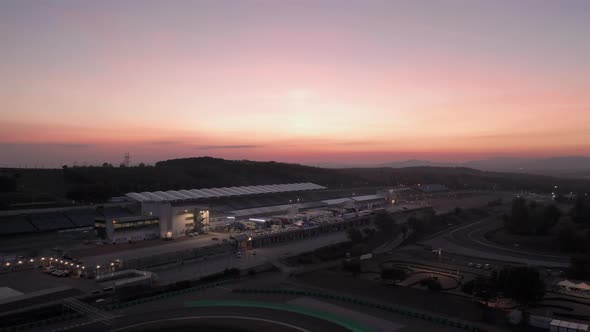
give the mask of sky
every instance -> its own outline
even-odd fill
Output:
[[[271,0],[113,1],[5,0],[0,3],[0,166],[57,167],[63,164],[121,163],[124,153],[129,151],[133,163],[206,155],[231,159],[271,160],[312,164],[336,163],[368,164],[407,159],[461,161],[501,156],[540,157],[590,154],[590,1],[584,0],[481,0],[384,1],[358,0]]]

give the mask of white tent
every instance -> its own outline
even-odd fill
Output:
[[[558,283],[558,286],[565,288],[575,288],[575,286],[578,285],[574,283],[569,281],[570,280],[563,280]]]
[[[576,283],[572,282],[568,280],[563,280],[558,283],[558,287],[559,286],[563,288],[573,289],[585,291],[590,291],[590,285],[584,282]]]

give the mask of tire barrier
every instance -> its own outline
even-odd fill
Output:
[[[246,288],[231,289],[234,293],[257,294],[281,294],[314,297],[350,303],[370,308],[374,308],[403,315],[408,317],[421,319],[430,322],[457,328],[475,332],[484,331],[470,322],[451,318],[439,316],[426,312],[396,304],[391,304],[372,302],[352,297],[314,291],[310,291],[289,289],[268,289]]]

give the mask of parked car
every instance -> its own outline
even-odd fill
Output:
[[[484,269],[487,270],[491,269],[491,265],[489,264],[484,264]]]
[[[47,266],[49,267],[45,267],[43,270],[44,273],[48,273],[49,274],[53,273],[56,269],[54,266]]]
[[[59,277],[65,277],[69,276],[69,272],[65,270],[54,270],[56,271],[52,272],[52,275]]]
[[[474,263],[472,262],[470,262],[466,265],[469,267],[473,267],[474,265]]]
[[[477,263],[476,268],[481,269],[482,268],[482,264],[478,264]]]

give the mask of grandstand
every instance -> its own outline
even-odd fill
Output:
[[[25,233],[36,232],[37,230],[30,222],[26,216],[22,215],[15,215],[13,216],[0,216],[0,235],[17,234],[21,233]]]
[[[15,211],[13,216],[8,210],[0,216],[0,235],[56,231],[66,229],[93,227],[96,219],[116,219],[150,215],[150,211],[156,214],[162,204],[171,204],[172,209],[178,210],[175,215],[166,218],[181,218],[178,213],[191,209],[193,213],[201,211],[211,211],[211,220],[226,220],[226,216],[247,217],[277,213],[284,213],[294,208],[301,211],[317,208],[346,205],[361,207],[382,200],[383,196],[375,194],[376,188],[330,189],[310,183],[290,184],[202,189],[190,190],[197,198],[179,195],[175,192],[182,194],[183,190],[176,191],[156,192],[152,194],[140,193],[140,196],[132,195],[139,199],[143,197],[146,201],[139,201],[127,195],[127,201],[114,204],[105,204],[104,206]]]
[[[96,213],[94,209],[80,209],[74,210],[64,212],[64,215],[77,227],[89,227],[94,225],[94,221]]]
[[[133,210],[128,207],[122,206],[110,206],[106,207],[100,207],[96,209],[96,214],[101,217],[110,218],[118,218],[131,217],[136,215],[139,213],[138,209]]]
[[[35,214],[31,214],[29,217],[32,225],[40,231],[50,231],[55,230],[66,229],[76,227],[64,214],[56,212],[49,212],[51,213]]]

